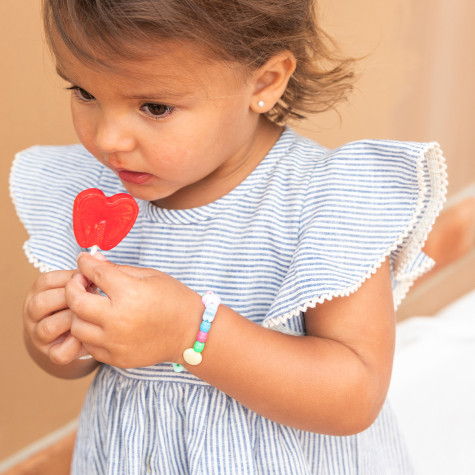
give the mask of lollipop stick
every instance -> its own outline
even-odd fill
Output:
[[[90,250],[90,255],[94,256],[93,255],[98,251],[98,245],[93,245]],[[86,360],[94,358],[91,356],[93,355],[84,355],[78,358],[80,360]]]

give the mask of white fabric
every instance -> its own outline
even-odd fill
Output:
[[[416,475],[475,475],[475,290],[440,311],[435,317],[414,317],[398,324],[395,362],[389,396],[397,416],[413,462]]]

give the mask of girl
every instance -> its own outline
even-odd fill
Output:
[[[73,120],[81,145],[31,148],[18,155],[10,179],[16,208],[31,236],[25,247],[28,258],[44,272],[34,284],[24,304],[25,340],[33,359],[48,372],[64,378],[79,378],[99,368],[82,410],[72,468],[74,474],[400,474],[412,472],[386,397],[394,349],[395,309],[415,278],[428,269],[432,261],[420,252],[428,232],[441,207],[445,189],[444,163],[437,144],[360,141],[330,151],[282,126],[286,121],[329,108],[350,89],[350,61],[336,61],[325,45],[311,0],[95,0],[44,0],[44,15],[47,37],[60,74],[69,84]],[[107,196],[126,190],[138,200],[141,210],[135,227],[119,246],[98,258],[80,252],[72,233],[71,206],[77,193],[88,187],[101,188]]]

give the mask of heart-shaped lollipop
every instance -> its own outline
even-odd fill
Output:
[[[96,188],[91,188],[83,191],[78,194],[74,202],[73,209],[73,228],[76,239],[78,243],[81,247],[86,248],[97,246],[103,250],[110,250],[122,241],[131,229],[135,223],[139,210],[137,203],[131,195],[124,193],[120,193],[107,198],[102,191]]]

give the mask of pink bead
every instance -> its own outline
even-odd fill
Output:
[[[200,331],[199,331],[197,335],[197,341],[202,342],[206,342],[208,335],[208,333]]]

